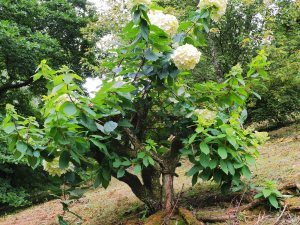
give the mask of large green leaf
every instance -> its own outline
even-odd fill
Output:
[[[202,170],[203,167],[199,165],[196,165],[192,167],[186,174],[188,176],[192,176],[197,173],[201,170]]]
[[[228,169],[226,161],[222,160],[220,162],[220,166],[223,172],[227,174],[228,174],[229,170],[228,172]]]
[[[277,199],[274,195],[271,195],[271,197],[270,195],[268,199],[270,203],[274,208],[277,208],[275,209],[279,208],[279,205]]]
[[[205,154],[208,155],[210,152],[209,146],[204,142],[201,142],[200,147],[201,151]]]
[[[114,131],[118,126],[118,125],[117,123],[113,121],[108,121],[110,122],[106,122],[104,125],[104,131],[108,133],[110,133]]]
[[[23,154],[25,154],[28,148],[28,145],[25,143],[21,141],[17,141],[16,145],[16,149]]]
[[[3,126],[3,128],[4,132],[8,134],[12,133],[15,129],[15,127],[14,123],[10,122],[10,123],[5,124],[5,126]]]
[[[74,104],[70,102],[66,102],[63,106],[63,109],[64,113],[65,113],[70,116],[75,115],[77,113],[77,109],[75,105]]]
[[[225,147],[220,147],[218,148],[218,152],[219,156],[223,159],[226,159],[227,157],[227,151]]]

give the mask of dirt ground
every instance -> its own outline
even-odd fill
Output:
[[[96,225],[124,224],[128,225],[143,224],[143,210],[141,202],[133,195],[129,187],[125,184],[114,179],[109,187],[105,190],[102,188],[88,191],[83,198],[73,203],[70,209],[83,217],[83,224]],[[267,144],[260,149],[261,157],[258,159],[256,168],[253,168],[254,173],[253,182],[258,184],[266,179],[276,180],[279,184],[291,181],[300,181],[300,137],[299,126],[295,125],[290,127],[281,129],[270,133],[271,139]],[[217,196],[219,193],[217,187],[211,183],[201,183],[193,187],[189,178],[184,175],[190,165],[186,162],[176,171],[179,175],[175,182],[177,192],[184,186],[184,193],[181,201],[189,210],[194,211],[221,213],[226,211],[234,201],[226,201],[215,204],[206,203],[204,198],[210,195]],[[58,224],[57,216],[63,213],[62,207],[58,199],[34,206],[16,213],[0,218],[0,225],[47,225]],[[271,211],[268,209],[257,208],[253,211],[241,214],[239,223],[234,222],[220,223],[218,224],[245,224],[262,225],[275,224],[282,211]],[[283,216],[278,224],[282,224],[300,225],[300,214],[285,211]],[[75,217],[71,215],[66,215],[66,219],[72,224],[79,224]],[[300,200],[294,204],[300,204]]]

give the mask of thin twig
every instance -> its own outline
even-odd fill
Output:
[[[275,223],[273,224],[275,225],[279,224],[280,221],[283,215],[286,210],[287,206],[287,204],[285,204],[283,209],[280,215],[277,219]]]

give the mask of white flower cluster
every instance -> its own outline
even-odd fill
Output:
[[[217,114],[215,111],[213,111],[206,109],[197,109],[194,111],[198,119],[198,124],[201,126],[207,127],[215,123],[216,118]]]
[[[49,162],[45,160],[43,160],[42,165],[43,165],[43,169],[47,172],[52,176],[56,176],[56,175],[60,177],[62,175],[68,172],[69,171],[73,171],[74,169],[74,165],[71,163],[69,163],[69,167],[65,169],[60,169],[59,164],[59,157],[57,157],[52,160],[54,161]]]
[[[267,132],[260,132],[256,131],[253,133],[253,137],[255,138],[259,145],[266,143],[266,141],[270,139],[270,137],[269,137]]]
[[[200,0],[198,7],[201,9],[210,9],[211,11],[211,17],[214,21],[218,22],[221,17],[225,14],[227,5],[227,0]]]
[[[201,55],[201,53],[197,48],[192,45],[188,44],[186,44],[184,45],[179,47],[175,49],[175,50],[171,56],[172,59],[176,66],[179,70],[190,70],[194,69],[197,64],[199,63]]]
[[[113,49],[117,48],[119,45],[118,39],[117,39],[116,35],[112,34],[106,34],[108,35],[104,35],[96,44],[97,47],[101,52],[106,53]]]
[[[127,3],[127,8],[130,9],[134,7],[136,5],[142,4],[146,6],[150,6],[151,2],[151,0],[129,0]]]
[[[154,10],[156,11],[151,11],[148,15],[150,22],[154,25],[165,31],[168,35],[172,36],[175,35],[178,29],[179,25],[179,23],[176,17],[170,14],[165,14],[161,11]]]

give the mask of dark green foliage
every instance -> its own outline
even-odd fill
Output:
[[[268,121],[271,126],[283,126],[287,123],[299,118],[300,108],[300,55],[300,37],[299,33],[300,27],[300,5],[289,1],[282,1],[278,2],[279,10],[275,18],[269,19],[266,25],[267,29],[271,30],[273,34],[273,40],[271,44],[265,47],[265,48],[269,55],[270,63],[268,71],[270,78],[267,84],[267,88],[260,88],[261,100],[253,99],[250,105],[250,120],[255,122]]]
[[[33,84],[32,76],[41,60],[47,59],[48,63],[56,68],[66,64],[75,71],[85,76],[90,74],[90,71],[86,71],[81,64],[81,60],[95,65],[95,55],[89,51],[96,44],[86,39],[82,31],[91,23],[97,20],[95,12],[85,0],[47,0],[43,1],[33,0],[0,0],[0,7],[0,115],[4,110],[5,103],[13,103],[19,108],[23,115],[33,114],[38,116],[38,111],[37,104],[29,104],[33,99],[38,103],[40,98],[40,94],[45,94],[46,89],[44,82],[37,82]],[[41,192],[46,191],[53,182],[46,174],[38,169],[33,171],[22,161],[16,165],[11,154],[3,144],[3,140],[2,133],[0,133],[0,208],[25,206],[40,198],[40,196],[35,196],[35,192]],[[20,144],[18,150],[20,153],[26,151],[26,145]],[[66,112],[71,112],[72,108],[66,106]],[[6,210],[0,210],[2,213]]]
[[[2,0],[0,4],[0,90],[1,106],[3,107],[6,103],[14,101],[19,108],[22,108],[23,113],[28,113],[32,110],[29,104],[33,94],[43,93],[45,90],[43,83],[39,82],[32,86],[32,76],[41,60],[47,59],[49,64],[58,67],[66,64],[78,73],[83,73],[83,69],[80,64],[82,59],[88,57],[84,60],[94,64],[95,57],[86,54],[94,44],[85,39],[81,30],[97,19],[93,10],[88,5],[86,0],[76,0],[71,1],[63,0],[48,1],[26,0],[17,1],[9,0]],[[30,85],[29,88],[20,88]]]

